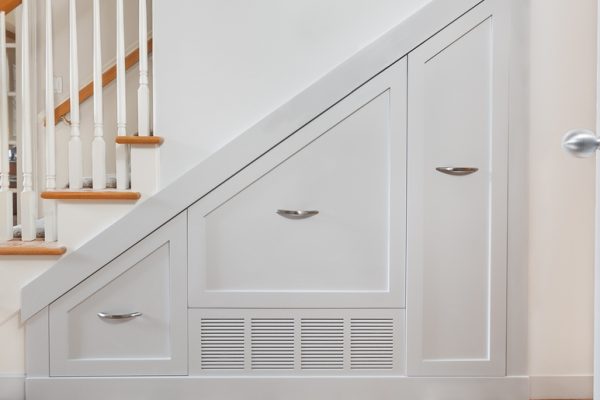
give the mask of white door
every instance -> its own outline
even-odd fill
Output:
[[[595,269],[594,274],[595,278],[594,295],[594,367],[593,398],[600,399],[600,158],[596,157],[596,217],[595,227],[596,231],[595,236]],[[563,140],[563,148],[578,157],[591,157],[595,155],[600,146],[600,140],[595,133],[589,130],[581,129],[576,129],[567,133]],[[597,108],[596,128],[600,132],[600,39],[599,42],[598,60],[597,64],[599,73],[597,83]],[[598,37],[600,38],[600,8],[599,6],[598,29]]]
[[[506,322],[507,214],[508,164],[507,93],[508,81],[506,47],[506,17],[494,2],[486,2],[452,24],[408,55],[408,81],[407,254],[407,362],[409,376],[505,376]]]

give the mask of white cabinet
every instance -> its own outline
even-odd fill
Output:
[[[407,278],[408,374],[412,376],[499,376],[505,374],[506,320],[507,216],[507,172],[508,140],[506,38],[502,25],[494,24],[499,14],[492,16],[485,7],[471,12],[409,54],[408,155],[408,215]],[[460,170],[465,167],[478,170]]]
[[[50,376],[108,376],[131,375],[187,375],[187,327],[186,278],[187,267],[186,252],[186,213],[184,212],[130,249],[50,305],[49,318],[50,352]]]
[[[191,207],[189,211],[189,297],[191,307],[404,307],[406,133],[406,59],[402,59],[274,148]],[[314,212],[306,216],[290,214],[297,211]]]

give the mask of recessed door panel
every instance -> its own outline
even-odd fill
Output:
[[[507,156],[506,71],[500,35],[502,16],[492,12],[491,6],[482,5],[409,54],[408,244],[407,256],[408,282],[407,294],[408,338],[409,375],[504,375],[507,206]]]
[[[405,128],[406,62],[402,60],[361,88],[272,150],[190,209],[190,304],[195,307],[229,306],[240,307],[298,307],[403,306],[405,185]]]
[[[52,376],[91,376],[150,375],[183,375],[187,373],[187,312],[185,279],[187,270],[186,213],[183,213],[130,249],[50,305],[50,372]]]

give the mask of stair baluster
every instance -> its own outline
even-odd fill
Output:
[[[127,136],[126,128],[127,124],[126,111],[126,78],[125,49],[124,28],[125,24],[124,19],[124,8],[123,0],[117,0],[117,40],[116,44],[117,54],[116,64],[117,72],[117,136]],[[116,143],[115,153],[116,165],[117,190],[125,190],[129,188],[129,145]]]
[[[22,18],[21,22],[22,26],[21,37],[21,86],[22,90],[21,97],[21,132],[20,151],[21,161],[23,186],[21,196],[21,205],[20,216],[22,231],[22,241],[34,241],[36,237],[35,221],[37,206],[37,194],[34,190],[33,185],[33,142],[31,114],[31,90],[30,86],[31,76],[30,62],[29,3],[30,0],[23,0],[22,5]]]
[[[71,124],[70,131],[71,137],[69,143],[68,153],[69,185],[70,189],[81,189],[83,186],[83,177],[82,145],[80,137],[79,88],[78,57],[77,23],[76,0],[69,0],[69,4],[70,14],[69,18],[70,30],[70,102]]]
[[[8,82],[8,60],[6,42],[6,21],[4,12],[0,12],[0,240],[5,241],[13,238],[13,195],[10,189],[10,183],[9,178],[10,174],[9,157],[8,153],[9,145],[9,130],[8,95],[9,89]]]
[[[45,150],[46,174],[45,185],[47,191],[56,190],[56,153],[54,101],[53,31],[52,16],[52,0],[46,0],[45,3],[45,29],[46,33],[45,38],[45,111],[46,120],[45,127]],[[53,242],[57,240],[57,205],[55,200],[43,200],[45,241],[49,242]]]
[[[150,101],[148,69],[148,61],[147,42],[148,38],[147,17],[147,7],[146,0],[139,0],[139,76],[138,103],[138,128],[140,136],[150,136]]]
[[[103,105],[102,62],[101,30],[100,11],[99,0],[93,0],[93,59],[94,117],[94,138],[92,144],[92,175],[93,189],[98,190],[106,189],[106,148],[104,138]]]

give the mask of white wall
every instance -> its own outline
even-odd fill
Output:
[[[594,167],[594,161],[577,159],[567,155],[560,148],[561,137],[567,130],[580,127],[594,128],[595,119],[596,27],[596,0],[531,0],[531,27],[530,103],[531,109],[530,154],[530,282],[529,362],[532,378],[532,395],[537,398],[557,398],[561,394],[571,397],[580,394],[591,399],[592,350]]]
[[[155,96],[158,113],[155,121],[157,134],[168,138],[161,149],[161,184],[164,186],[267,115],[428,2],[430,0],[326,0],[227,0],[180,0],[175,7],[169,1],[156,1],[154,5],[155,59],[155,76],[170,76],[156,81]],[[173,63],[177,63],[177,73],[173,74]]]

